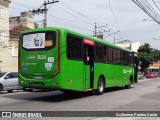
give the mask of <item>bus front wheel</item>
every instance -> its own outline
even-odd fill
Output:
[[[103,78],[99,78],[97,88],[96,94],[98,95],[102,95],[104,92],[105,86],[104,88],[105,84],[104,86],[104,82]]]

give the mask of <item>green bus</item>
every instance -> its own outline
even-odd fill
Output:
[[[138,69],[137,58],[137,54],[130,50],[123,48],[104,40],[91,36],[83,35],[73,31],[63,28],[38,28],[34,29],[25,31],[20,34],[19,43],[19,63],[18,67],[19,71],[19,83],[23,88],[52,89],[56,89],[60,90],[64,92],[71,91],[96,91],[97,94],[103,94],[105,88],[117,86],[124,86],[129,89],[132,84],[137,82],[137,73]]]

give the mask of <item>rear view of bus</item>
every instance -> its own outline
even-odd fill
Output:
[[[22,33],[21,32],[19,43],[19,85],[25,88],[49,88],[54,85],[51,83],[50,82],[53,78],[54,77],[56,83],[57,75],[60,71],[60,67],[59,48],[59,43],[58,39],[59,33],[57,30],[53,29],[41,28],[42,29],[29,30]]]

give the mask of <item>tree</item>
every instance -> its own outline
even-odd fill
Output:
[[[151,46],[147,43],[145,43],[145,44],[139,47],[138,52],[138,58],[140,62],[141,60],[141,67],[142,71],[144,71],[146,70],[146,68],[150,67],[148,66],[154,62],[158,62],[156,61],[160,60],[160,51],[156,49],[149,47]]]

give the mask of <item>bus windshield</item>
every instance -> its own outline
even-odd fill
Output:
[[[23,38],[22,45],[25,50],[45,50],[50,49],[54,47],[56,43],[55,44],[56,40],[56,33],[54,32],[38,32],[40,33],[35,33],[27,34],[23,35]]]

